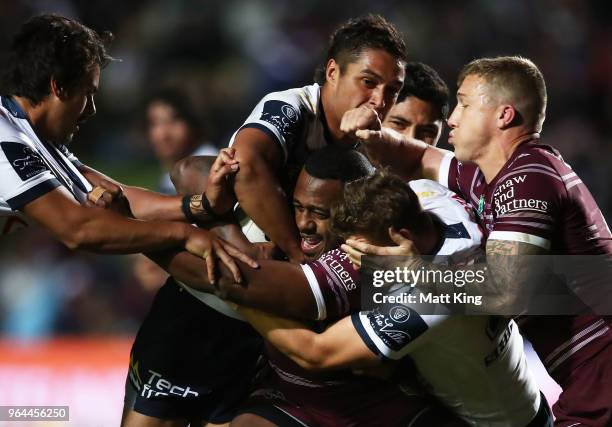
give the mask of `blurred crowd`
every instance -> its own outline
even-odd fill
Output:
[[[259,99],[267,92],[310,84],[331,30],[351,16],[379,12],[395,24],[405,35],[411,59],[425,62],[436,68],[454,93],[456,74],[462,65],[476,57],[516,53],[530,58],[541,68],[547,83],[549,102],[542,140],[558,149],[592,191],[608,220],[612,220],[612,190],[609,167],[612,162],[612,35],[605,1],[553,0],[486,0],[424,2],[415,0],[343,1],[197,0],[125,0],[121,2],[66,0],[17,0],[0,4],[0,61],[12,36],[28,17],[41,12],[55,12],[78,19],[99,31],[109,30],[116,36],[110,52],[122,61],[113,62],[103,71],[97,101],[97,115],[82,127],[71,148],[82,161],[126,183],[171,192],[165,174],[173,161],[198,150],[209,154],[224,146]],[[0,335],[27,339],[63,334],[134,334],[165,274],[139,256],[102,256],[71,253],[35,227],[0,240]],[[181,93],[185,106],[154,95]],[[185,145],[171,145],[184,139]]]

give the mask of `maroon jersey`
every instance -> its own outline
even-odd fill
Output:
[[[306,424],[314,418],[317,425],[329,426],[342,425],[393,425],[405,417],[419,413],[428,406],[427,400],[415,395],[407,395],[396,385],[382,379],[354,375],[351,370],[340,370],[329,372],[308,371],[300,367],[270,344],[266,343],[266,349],[273,374],[263,382],[264,389],[269,387],[284,398],[286,406],[275,404],[275,406],[297,418]],[[346,253],[339,249],[335,249],[324,254],[318,260],[301,265],[316,298],[319,314],[318,327],[322,330],[340,318],[360,310],[359,273],[353,268]],[[360,410],[355,410],[355,402],[359,402]]]
[[[359,273],[353,267],[346,253],[339,249],[334,249],[322,255],[318,260],[301,265],[317,301],[319,313],[318,329],[322,330],[339,319],[353,312],[358,312],[360,308]],[[353,376],[350,370],[318,373],[306,370],[302,368],[271,345],[266,343],[270,366],[288,387],[295,388],[317,389],[321,390],[323,387],[338,386],[343,387],[362,379]],[[286,393],[290,390],[282,390]]]
[[[359,274],[353,267],[346,253],[339,249],[335,249],[323,254],[318,260],[301,265],[316,301],[318,310],[318,320],[326,320],[331,323],[355,311],[359,311],[360,303]]]
[[[556,255],[612,255],[612,236],[603,216],[589,190],[572,169],[553,148],[531,141],[520,145],[494,179],[487,184],[483,174],[476,165],[462,164],[450,155],[444,159],[440,169],[440,182],[466,199],[475,209],[483,226],[485,235],[489,239],[518,241],[539,246]],[[591,315],[572,317],[541,316],[529,318],[522,326],[522,331],[531,341],[552,377],[562,384],[572,369],[588,360],[612,342],[612,333],[609,319]]]

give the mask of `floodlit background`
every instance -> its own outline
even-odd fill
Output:
[[[437,69],[454,93],[456,75],[463,64],[476,57],[509,54],[526,55],[541,67],[548,84],[549,104],[543,135],[544,142],[557,147],[591,189],[609,221],[612,213],[612,189],[609,169],[612,159],[612,32],[604,1],[510,0],[434,1],[380,0],[240,1],[234,0],[212,1],[179,0],[163,1],[8,0],[0,2],[0,61],[12,35],[27,18],[39,12],[55,12],[78,19],[97,30],[111,30],[117,37],[109,51],[123,62],[112,63],[103,72],[97,102],[98,115],[82,127],[71,148],[82,161],[125,183],[156,188],[161,171],[146,138],[143,105],[148,94],[160,87],[177,87],[188,93],[205,125],[205,140],[222,148],[256,103],[267,92],[309,84],[333,28],[350,17],[370,12],[383,14],[404,33],[412,60],[422,60]],[[0,240],[0,404],[70,404],[72,425],[87,426],[117,425],[123,396],[123,385],[131,341],[163,277],[134,270],[135,257],[75,255],[54,242],[43,231],[33,228]],[[549,382],[542,386],[552,400],[559,391]]]

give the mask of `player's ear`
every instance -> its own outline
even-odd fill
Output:
[[[404,238],[413,241],[415,236],[411,231],[405,228],[401,228],[398,230],[392,229],[389,230],[390,236],[393,240],[393,236],[390,234],[393,232],[400,235]]]
[[[327,83],[334,87],[336,86],[339,77],[340,71],[340,66],[333,58],[328,61],[326,65],[325,72],[326,83]]]
[[[58,83],[58,82],[53,75],[50,79],[50,84],[51,94],[61,100],[65,100],[68,95],[66,89]]]
[[[497,119],[497,125],[499,129],[507,129],[510,125],[515,124],[515,121],[518,117],[518,113],[514,107],[514,106],[508,104],[504,104],[499,106],[498,110]]]

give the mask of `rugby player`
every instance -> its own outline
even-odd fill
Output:
[[[384,118],[382,126],[392,129],[411,139],[416,139],[436,147],[442,132],[444,123],[448,117],[449,107],[449,92],[448,87],[435,70],[428,65],[418,62],[409,62],[405,67],[405,80],[396,102]]]
[[[239,309],[264,337],[304,369],[317,371],[344,368],[360,369],[379,366],[387,361],[413,361],[427,389],[467,423],[474,426],[552,426],[552,417],[545,399],[541,396],[527,366],[521,337],[514,321],[492,316],[464,316],[420,315],[409,306],[397,303],[386,303],[369,312],[353,313],[320,334],[298,323],[263,315],[251,309]],[[470,259],[465,253],[465,239],[457,238],[471,226],[478,230],[470,221],[450,223],[466,217],[462,204],[451,197],[452,193],[438,184],[427,180],[414,181],[409,184],[394,176],[377,174],[345,185],[343,203],[332,210],[331,228],[338,236],[380,244],[393,244],[391,237],[397,234],[411,239],[423,254],[436,254],[439,262],[448,262],[443,255],[452,255],[455,261]],[[431,211],[422,211],[411,187],[427,191],[428,196],[420,199],[426,209],[444,216],[431,215]],[[441,218],[445,233],[435,233],[427,223],[432,218]],[[313,268],[323,295],[329,286],[319,278],[324,272]],[[396,288],[393,294],[412,293],[410,284]],[[318,261],[331,270],[335,265],[324,259],[333,256],[326,254]],[[343,285],[352,284],[338,273],[335,281],[343,280]],[[342,286],[333,288],[338,299]],[[351,278],[358,282],[358,273],[352,272]],[[429,421],[423,425],[438,425]],[[426,417],[425,410],[419,417]]]
[[[381,16],[370,15],[353,19],[338,28],[331,36],[323,66],[317,71],[316,84],[268,94],[257,105],[241,127],[233,136],[229,144],[236,149],[236,159],[240,164],[240,170],[235,177],[233,188],[241,207],[260,229],[293,261],[301,261],[303,257],[297,230],[291,216],[288,200],[283,191],[289,193],[294,186],[295,180],[308,153],[329,144],[339,144],[350,147],[356,146],[357,141],[353,134],[346,133],[340,128],[343,115],[354,108],[368,107],[383,117],[393,104],[404,80],[403,66],[406,61],[406,48],[400,33]]]
[[[245,271],[244,287],[219,280],[223,294],[232,300],[288,316],[325,320],[329,323],[360,309],[359,279],[344,254],[337,249],[320,256],[325,251],[338,245],[329,232],[329,208],[331,201],[341,196],[330,172],[339,169],[338,164],[348,164],[347,155],[358,156],[356,152],[336,153],[333,146],[318,151],[309,157],[295,189],[296,222],[303,235],[310,258],[319,258],[300,267],[285,263],[261,261],[260,271]],[[336,375],[313,373],[301,368],[279,355],[275,349],[267,347],[273,372],[260,389],[255,392],[244,410],[249,414],[242,415],[235,421],[236,425],[254,425],[262,421],[253,415],[284,425],[296,419],[306,424],[340,425],[352,422],[387,424],[389,411],[398,411],[391,405],[386,412],[371,400],[361,399],[361,406],[348,405],[367,388],[371,392],[379,386],[375,382],[357,381],[342,372]],[[513,322],[500,322],[505,326],[491,331],[492,337],[485,335],[489,323],[483,315],[466,324],[453,324],[445,330],[468,331],[465,335],[481,344],[478,351],[468,352],[464,347],[456,353],[467,353],[466,360],[480,360],[493,353],[500,344],[503,348],[501,360],[494,363],[471,393],[448,392],[450,383],[442,384],[441,389],[451,396],[440,394],[448,403],[470,421],[481,418],[499,425],[525,426],[535,416],[539,404],[545,419],[547,406],[545,400],[541,400],[526,367],[521,339]],[[403,199],[404,209],[395,206],[391,209],[411,223],[421,223],[420,246],[423,252],[451,256],[456,260],[472,259],[479,251],[481,233],[463,204],[452,197],[452,193],[434,182],[422,180],[410,183],[421,195],[421,203],[437,214],[421,214],[415,194],[411,190],[412,204]],[[435,425],[442,421],[429,417],[444,416],[434,410],[429,414],[418,412],[420,425]],[[495,384],[508,392],[514,399],[490,393]],[[429,369],[446,377],[449,373],[433,363]],[[455,344],[462,339],[459,331],[456,337],[447,341]],[[473,373],[478,379],[484,373],[475,368]],[[386,399],[390,399],[389,390],[385,389]],[[547,425],[537,420],[534,425]],[[375,229],[381,229],[381,224],[376,224]],[[314,247],[308,240],[317,243]]]
[[[234,418],[238,407],[250,392],[251,382],[257,371],[263,348],[262,340],[244,319],[228,307],[222,300],[211,294],[197,291],[170,277],[157,293],[149,312],[140,327],[131,349],[128,373],[126,380],[122,427],[183,427],[188,425],[197,426],[212,423],[216,425],[227,423]],[[208,175],[200,176],[190,176],[189,182],[178,186],[178,190],[184,194],[200,193],[206,187]],[[205,172],[214,162],[216,158],[200,157],[199,172]],[[169,253],[157,253],[147,254],[150,259],[163,266]],[[201,263],[189,254],[184,254],[196,269],[201,269]],[[233,171],[228,163],[228,171]],[[239,245],[242,240],[235,240]]]
[[[448,121],[450,128],[449,142],[456,147],[454,154],[407,138],[388,130],[362,129],[355,132],[367,143],[384,145],[391,157],[402,156],[407,161],[397,171],[409,175],[417,168],[425,176],[435,179],[460,195],[473,206],[485,227],[487,262],[494,274],[487,282],[506,297],[493,300],[492,311],[502,306],[526,307],[534,289],[523,287],[523,255],[553,254],[558,255],[611,255],[612,237],[601,211],[586,186],[556,150],[539,142],[545,114],[547,98],[544,78],[535,64],[526,58],[516,57],[479,58],[466,65],[458,76],[458,103]],[[579,316],[528,316],[521,331],[530,340],[551,376],[564,389],[553,409],[557,426],[604,426],[612,424],[612,398],[610,391],[612,372],[612,333],[609,317],[588,314]],[[348,241],[353,248],[346,247],[355,263],[359,263],[361,254],[414,254],[412,242],[405,241],[398,247],[381,247]],[[588,285],[586,277],[579,278],[574,282],[576,295]],[[599,282],[598,290],[606,292],[609,284]],[[599,274],[601,280],[608,280],[608,275]],[[609,301],[609,295],[600,298]]]
[[[20,214],[17,218],[39,223],[70,248],[106,253],[155,252],[170,248],[187,249],[197,256],[188,254],[199,266],[204,266],[203,255],[209,268],[210,278],[214,282],[214,259],[217,255],[240,278],[231,254],[242,258],[252,266],[257,265],[214,234],[187,224],[181,196],[170,197],[133,187],[123,186],[84,165],[68,151],[67,146],[82,123],[95,114],[94,96],[99,86],[100,69],[112,59],[106,52],[105,38],[76,21],[56,15],[39,15],[25,23],[13,41],[9,66],[10,96],[0,97],[0,200],[0,211]],[[192,396],[203,391],[190,389],[182,383],[169,383],[166,377],[143,370],[140,378],[150,390],[153,382],[172,386],[160,391],[176,395]],[[242,369],[253,372],[252,347],[246,339],[237,345],[244,355]],[[237,333],[247,330],[257,346],[255,358],[259,355],[259,341],[245,323],[227,327]],[[215,216],[201,210],[188,212],[188,218],[206,222]],[[178,290],[174,288],[163,293],[165,299],[170,293]],[[177,300],[181,296],[170,294]],[[136,360],[132,367],[139,367]]]
[[[338,126],[342,115],[347,109],[366,103],[383,112],[389,108],[402,84],[405,46],[398,32],[380,16],[369,16],[350,21],[338,29],[331,38],[325,65],[318,84],[267,95],[255,108],[244,124],[234,135],[230,143],[236,153],[232,160],[236,172],[234,189],[244,209],[266,232],[293,260],[300,260],[304,257],[294,224],[289,215],[289,204],[280,192],[279,179],[287,193],[292,192],[297,174],[309,152],[333,143],[342,143]],[[166,284],[164,293],[177,296],[156,299],[134,345],[132,366],[166,372],[183,384],[203,385],[229,370],[223,364],[214,372],[191,360],[178,365],[176,347],[189,348],[194,357],[199,353],[214,356],[213,344],[222,338],[219,331],[201,331],[210,348],[205,351],[199,347],[202,340],[185,341],[181,344],[180,324],[200,324],[208,307],[197,313],[196,305],[188,303],[183,311],[177,301],[190,299],[177,293],[185,291],[226,316],[230,313],[224,303],[214,297],[171,281]],[[175,396],[156,395],[152,400],[133,374],[138,370],[133,368],[127,385],[126,406],[132,419],[175,418],[188,407]],[[207,159],[194,157],[181,162],[175,167],[174,180],[181,187],[186,214],[202,210],[208,203],[216,218],[227,221],[233,204],[221,208],[213,197],[209,200],[198,195],[193,186],[203,175],[191,172],[207,165]],[[250,254],[254,248],[230,226],[226,226],[225,236]],[[176,267],[188,255],[182,254],[175,257],[158,255],[154,260],[167,267]],[[264,240],[263,234],[253,233],[257,229],[251,221],[243,228],[252,240]],[[198,399],[192,399],[189,408],[210,408],[208,403],[197,403]],[[221,395],[231,380],[216,387],[214,395]],[[187,283],[194,284],[187,272],[177,273]],[[250,276],[250,289],[258,289],[254,284],[258,276]],[[202,269],[194,267],[193,275],[199,280]],[[158,343],[165,340],[175,345],[161,348]],[[281,286],[279,296],[287,292],[287,287]],[[219,317],[214,319],[206,324],[219,324]],[[224,417],[215,417],[210,420],[220,423]],[[188,372],[195,378],[187,382]],[[209,396],[199,397],[213,403]],[[244,334],[233,338],[240,341]],[[193,311],[192,322],[188,316]],[[356,145],[354,140],[347,145]],[[209,286],[208,280],[202,286]]]
[[[172,248],[183,248],[206,260],[214,281],[215,254],[239,276],[231,254],[240,257],[254,265],[248,258],[208,231],[197,229],[186,223],[179,197],[171,198],[133,187],[122,188],[116,182],[83,164],[66,148],[81,124],[96,113],[94,97],[99,85],[100,71],[111,59],[106,50],[107,35],[102,36],[74,20],[55,15],[40,15],[26,22],[12,41],[8,74],[10,95],[0,97],[0,208],[3,212],[24,214],[20,218],[40,224],[68,247],[102,253],[134,253]],[[140,221],[118,214],[117,210],[141,219],[159,219],[155,221]],[[92,209],[95,205],[104,208],[107,204],[115,209]]]

